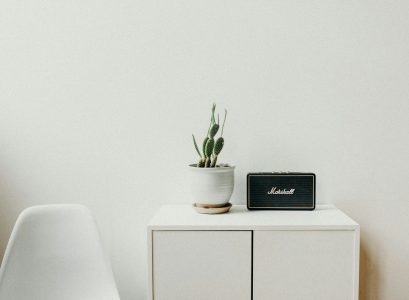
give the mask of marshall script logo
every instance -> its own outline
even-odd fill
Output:
[[[284,194],[289,195],[294,194],[295,190],[294,188],[292,189],[287,190],[285,189],[277,189],[276,187],[272,187],[270,191],[267,192],[267,194],[272,195],[277,195]]]

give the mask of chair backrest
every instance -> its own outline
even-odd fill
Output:
[[[111,268],[109,262],[102,249],[99,233],[91,213],[86,207],[79,205],[45,205],[31,207],[21,213],[12,232],[3,260],[0,271],[0,300],[118,300],[119,298]]]

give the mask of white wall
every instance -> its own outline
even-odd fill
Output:
[[[233,197],[234,203],[245,203],[245,174],[250,171],[291,170],[316,172],[318,180],[318,202],[335,203],[362,225],[361,299],[403,300],[408,298],[409,206],[407,192],[409,173],[409,32],[409,1],[383,1],[201,0],[170,1],[102,0],[48,0],[26,1],[1,0],[0,8],[0,257],[18,213],[27,206],[45,203],[83,203],[93,209],[112,260],[122,299],[144,299],[146,294],[145,225],[156,209],[164,203],[186,202],[185,166],[196,160],[190,133],[205,134],[211,103],[216,100],[220,108],[229,108],[229,114],[225,130],[226,144],[220,160],[237,164],[237,187]]]

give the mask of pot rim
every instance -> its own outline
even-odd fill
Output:
[[[219,167],[217,166],[213,168],[201,168],[197,167],[197,164],[191,164],[187,167],[191,170],[192,170],[200,172],[220,172],[234,170],[236,166],[235,165],[231,165]]]

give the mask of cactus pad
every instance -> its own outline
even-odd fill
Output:
[[[224,141],[223,137],[220,137],[216,140],[213,152],[215,156],[218,156],[222,150],[224,145]]]

